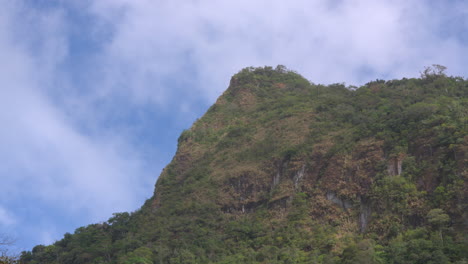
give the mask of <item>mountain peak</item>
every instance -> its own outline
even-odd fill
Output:
[[[428,79],[410,79],[371,82],[355,91],[340,84],[326,86],[312,84],[297,73],[278,67],[245,68],[232,77],[229,87],[208,111],[179,137],[177,153],[158,179],[154,195],[139,211],[112,219],[105,225],[90,225],[46,248],[35,248],[32,253],[23,253],[24,263],[149,263],[417,263],[437,259],[438,264],[467,259],[466,252],[467,205],[466,200],[467,188],[466,154],[467,146],[466,115],[468,92],[467,81],[444,76]]]

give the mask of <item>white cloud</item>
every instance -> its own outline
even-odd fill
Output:
[[[396,78],[416,76],[423,67],[435,63],[444,64],[455,73],[460,73],[465,62],[458,55],[466,50],[466,44],[444,38],[433,31],[436,26],[441,26],[443,14],[429,6],[429,2],[413,1],[376,1],[364,0],[342,1],[265,1],[190,1],[182,4],[172,1],[97,1],[93,7],[95,14],[115,21],[114,35],[106,51],[107,78],[126,86],[136,100],[148,99],[165,106],[182,92],[188,92],[188,96],[193,96],[187,88],[171,91],[160,80],[165,78],[184,77],[188,67],[196,73],[190,76],[191,89],[199,90],[212,102],[226,87],[228,78],[243,67],[284,64],[298,71],[313,81],[322,83],[343,82],[361,84],[375,78]],[[365,75],[361,72],[363,68],[371,69],[373,73]],[[116,73],[120,73],[121,79],[115,79]],[[113,12],[120,15],[109,16]]]
[[[67,23],[58,11],[39,13],[21,5],[5,4],[0,14],[0,56],[4,62],[0,64],[0,122],[2,126],[0,133],[0,157],[2,161],[0,172],[3,186],[7,186],[0,194],[0,200],[11,206],[24,208],[47,204],[48,209],[62,210],[64,214],[79,215],[82,220],[93,221],[106,220],[112,212],[134,210],[139,206],[143,198],[151,194],[152,184],[147,184],[149,172],[142,171],[143,164],[137,159],[135,151],[117,134],[104,138],[94,137],[83,133],[73,120],[74,116],[70,116],[53,101],[50,93],[59,90],[56,81],[60,79],[60,65],[67,54],[66,36],[62,26]],[[23,36],[21,30],[32,27],[37,31],[31,31],[30,37]],[[34,204],[17,204],[20,199],[26,201],[35,200]],[[31,43],[39,45],[31,50]],[[88,116],[89,122],[93,122],[93,116]],[[2,220],[6,221],[6,214],[2,214]]]

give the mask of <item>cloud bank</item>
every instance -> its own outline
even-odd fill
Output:
[[[23,233],[26,229],[31,236],[38,235],[37,241],[33,237],[31,244],[43,242],[40,233],[55,225],[74,226],[78,223],[83,224],[87,221],[105,221],[114,211],[135,210],[144,197],[150,197],[152,181],[141,176],[148,176],[132,148],[125,145],[119,135],[105,139],[86,134],[76,123],[73,116],[66,112],[54,100],[57,96],[53,93],[61,89],[57,85],[61,80],[55,74],[61,74],[60,65],[67,55],[66,36],[60,24],[64,18],[60,13],[55,11],[42,14],[21,5],[5,3],[6,9],[1,10],[0,45],[0,55],[4,61],[0,64],[0,122],[2,126],[0,133],[0,158],[2,162],[0,173],[3,188],[0,194],[0,227],[15,230],[13,235],[26,240]],[[39,35],[24,36],[21,28],[32,30],[31,23]],[[74,224],[65,223],[77,216]],[[60,234],[53,234],[57,240]]]
[[[416,76],[423,67],[435,63],[446,65],[453,74],[463,74],[463,57],[459,54],[466,54],[466,41],[459,38],[460,32],[466,32],[466,3],[436,5],[431,1],[374,1],[364,0],[342,1],[234,1],[189,1],[183,5],[169,1],[123,1],[99,1],[91,7],[92,12],[112,21],[114,35],[107,48],[105,57],[110,60],[108,70],[113,80],[116,72],[133,72],[124,76],[128,86],[137,87],[133,92],[136,98],[157,98],[156,102],[171,95],[166,89],[143,84],[147,81],[157,83],[166,78],[172,79],[174,75],[184,77],[188,75],[193,86],[213,101],[226,86],[229,77],[243,67],[283,64],[296,70],[313,81],[321,83],[344,82],[357,85],[367,82],[369,78],[398,78],[404,76]],[[113,11],[118,14],[109,15]]]

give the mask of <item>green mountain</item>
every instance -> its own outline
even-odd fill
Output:
[[[429,263],[468,263],[468,213],[467,154],[468,80],[458,77],[447,77],[440,67],[426,69],[421,78],[370,82],[359,88],[336,84],[326,86],[312,84],[297,73],[279,67],[247,68],[234,75],[227,90],[207,112],[179,137],[177,153],[158,179],[154,194],[138,211],[131,213],[117,213],[106,222],[82,227],[50,246],[37,245],[31,252],[23,252],[20,263],[136,263]]]

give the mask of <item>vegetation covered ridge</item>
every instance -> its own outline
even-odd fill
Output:
[[[177,153],[158,178],[154,194],[140,209],[132,213],[116,213],[107,222],[79,228],[50,246],[39,245],[21,255],[19,262],[27,264],[50,263],[328,263],[468,263],[467,149],[468,79],[446,76],[443,67],[437,65],[425,70],[419,78],[384,81],[376,80],[359,87],[348,87],[343,84],[320,85],[311,83],[300,75],[281,66],[244,69],[232,77],[229,87],[209,110],[179,137]]]

